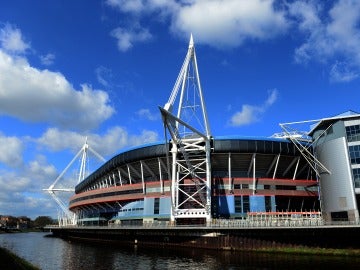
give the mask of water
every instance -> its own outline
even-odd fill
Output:
[[[0,234],[0,246],[8,248],[21,257],[44,270],[56,270],[60,269],[73,270],[79,270],[84,269],[88,270],[133,269],[145,270],[154,269],[159,270],[163,269],[202,270],[208,269],[212,270],[223,269],[304,269],[308,268],[315,269],[359,269],[360,258],[356,257],[313,256],[256,253],[200,250],[196,249],[140,248],[133,246],[102,245],[69,241],[57,238],[49,237],[45,237],[46,233],[16,233],[14,234]]]

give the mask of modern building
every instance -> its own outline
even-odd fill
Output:
[[[352,111],[347,112],[333,117],[322,119],[316,122],[309,134],[312,137],[314,154],[317,158],[329,171],[320,171],[319,185],[320,189],[321,207],[323,218],[328,221],[335,220],[347,220],[359,223],[360,187],[360,114]]]
[[[75,194],[70,198],[69,209],[75,215],[77,225],[142,224],[157,222],[173,224],[207,224],[223,220],[246,220],[255,215],[275,218],[284,215],[291,217],[322,216],[326,222],[342,221],[359,222],[360,176],[360,114],[350,112],[330,118],[315,120],[309,133],[289,132],[288,124],[279,124],[285,132],[280,135],[269,137],[254,138],[238,136],[212,137],[199,77],[194,44],[191,36],[187,54],[169,99],[160,110],[165,130],[165,141],[140,146],[121,152],[105,163],[93,173],[81,181],[75,188]]]

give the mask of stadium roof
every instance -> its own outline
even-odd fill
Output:
[[[294,156],[298,154],[298,151],[295,145],[289,140],[280,138],[254,137],[230,136],[214,137],[212,148],[212,153],[222,153],[226,152],[239,153],[279,154],[285,155]],[[102,177],[111,171],[114,170],[120,166],[130,163],[142,160],[147,160],[159,157],[165,157],[167,152],[170,150],[171,144],[167,145],[168,149],[166,148],[166,144],[163,142],[156,142],[158,143],[153,143],[131,148],[116,155],[108,161],[106,162],[94,172],[76,186],[76,191],[80,190],[97,179]]]

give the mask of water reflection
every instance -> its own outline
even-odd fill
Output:
[[[336,268],[357,269],[360,262],[360,258],[352,257],[344,257],[292,255],[258,253],[240,252],[223,252],[210,250],[192,249],[144,248],[133,246],[132,247],[109,244],[93,244],[70,241],[66,241],[58,238],[46,237],[44,233],[22,233],[18,234],[4,234],[0,235],[0,245],[10,249],[22,257],[43,269],[49,270],[62,269],[73,270],[84,269],[88,270],[95,269],[157,269],[183,269],[181,270],[193,269],[197,270],[208,269],[212,270],[219,269],[301,269],[307,268],[316,269]]]

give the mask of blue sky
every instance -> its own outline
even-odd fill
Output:
[[[110,158],[124,149],[144,143],[163,140],[163,130],[158,105],[163,106],[167,102],[187,51],[190,33],[194,36],[199,71],[210,123],[212,135],[268,136],[281,131],[279,123],[290,122],[328,117],[350,110],[359,111],[360,59],[360,2],[348,0],[329,1],[215,0],[150,0],[48,1],[4,0],[0,5],[0,214],[35,217],[41,215],[57,216],[56,203],[42,190],[50,185],[82,146],[87,135],[90,146],[106,158]],[[76,184],[69,173],[63,185]]]

